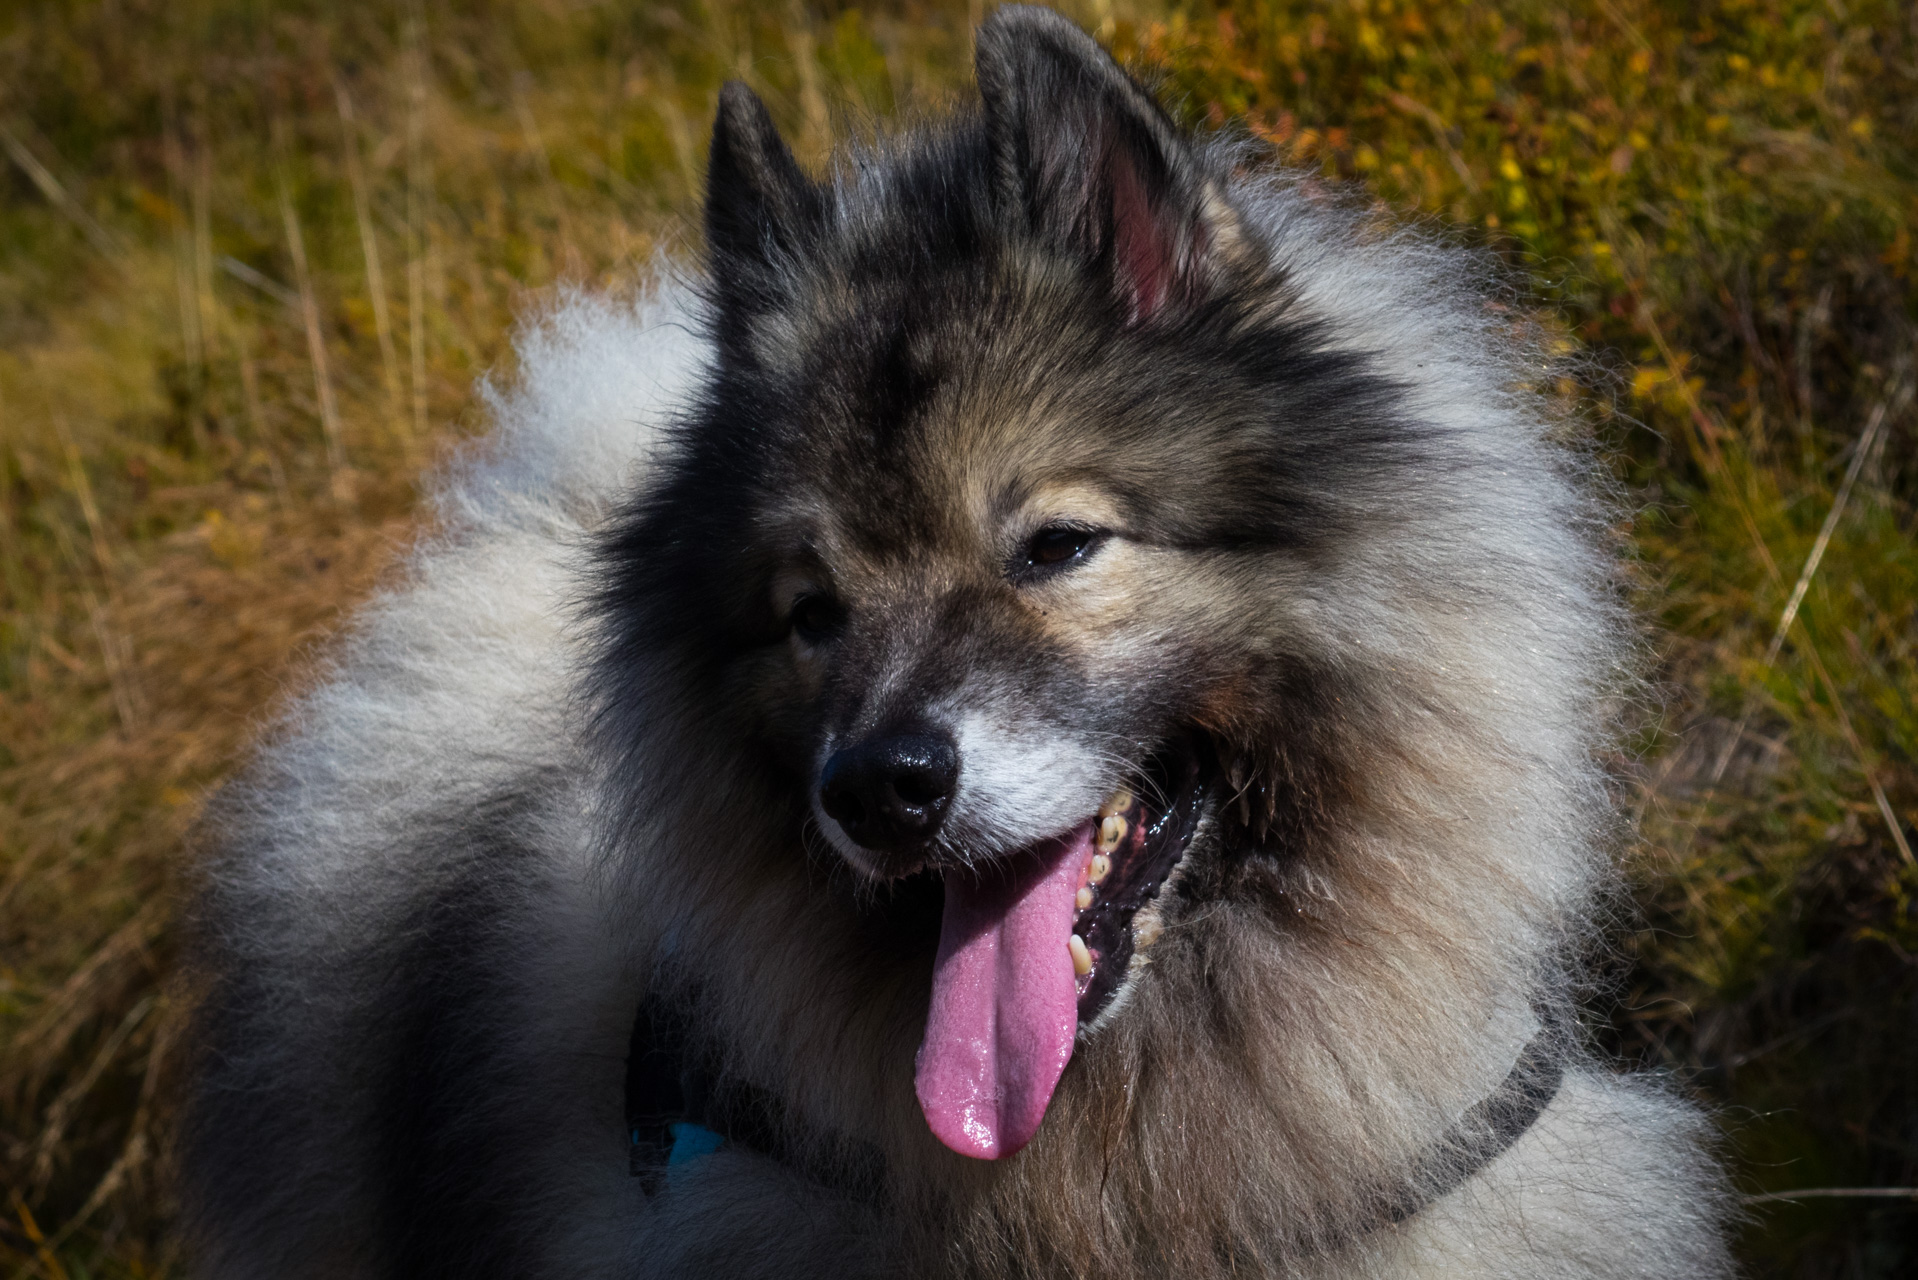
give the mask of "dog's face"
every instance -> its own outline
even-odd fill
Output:
[[[1380,384],[1290,314],[1285,288],[1224,200],[1218,176],[1136,85],[1081,34],[1055,19],[982,32],[980,74],[987,118],[912,158],[879,157],[829,191],[802,175],[754,97],[729,85],[715,133],[708,215],[719,362],[672,477],[629,526],[634,594],[681,599],[660,633],[791,795],[794,856],[808,823],[867,881],[936,876],[945,892],[936,977],[918,1084],[928,1118],[948,1146],[992,1157],[1029,1139],[1076,1036],[1117,1015],[1153,941],[1205,892],[1228,892],[1232,865],[1287,837],[1349,780],[1324,740],[1341,688],[1318,613],[1339,584],[1333,546],[1351,536],[1364,484],[1400,445]]]

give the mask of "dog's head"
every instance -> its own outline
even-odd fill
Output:
[[[1155,942],[1201,904],[1250,889],[1244,871],[1278,855],[1306,861],[1392,748],[1366,701],[1380,661],[1361,630],[1388,589],[1365,568],[1384,544],[1417,586],[1416,523],[1443,432],[1406,419],[1401,388],[1297,296],[1254,221],[1233,204],[1229,149],[1191,139],[1091,40],[1054,14],[1007,7],[979,32],[982,115],[912,144],[849,157],[827,184],[802,173],[756,97],[736,83],[721,94],[706,210],[715,370],[669,469],[608,544],[612,599],[645,604],[623,641],[670,659],[747,761],[783,786],[793,858],[808,826],[865,881],[938,881],[944,921],[901,945],[938,951],[917,1092],[936,1133],[954,1149],[989,1157],[1014,1151],[1033,1134],[1077,1038],[1124,1014],[1124,993],[1145,976]]]

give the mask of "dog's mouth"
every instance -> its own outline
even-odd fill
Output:
[[[916,1090],[934,1135],[960,1154],[989,1159],[1010,1155],[1025,1145],[1036,1131],[1081,1029],[1093,1027],[1124,987],[1136,955],[1158,938],[1162,924],[1156,896],[1183,857],[1198,826],[1209,782],[1200,751],[1185,746],[1163,753],[1070,832],[974,869],[951,869],[944,876],[945,904],[926,1032],[917,1060]]]
[[[1093,1028],[1121,989],[1135,953],[1156,941],[1163,925],[1155,899],[1184,854],[1197,828],[1207,787],[1198,752],[1184,748],[1157,758],[1135,786],[1122,787],[1102,805],[1095,820],[1094,852],[1085,869],[1085,881],[1076,892],[1073,930],[1067,945],[1075,970],[1079,1027]]]

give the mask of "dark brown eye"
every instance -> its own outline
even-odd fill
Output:
[[[1101,531],[1072,525],[1052,524],[1042,528],[1030,538],[1010,567],[1012,576],[1029,578],[1061,571],[1090,555],[1104,536]]]
[[[833,598],[820,594],[809,594],[798,598],[794,603],[790,616],[791,627],[801,639],[810,644],[815,644],[829,638],[838,628],[843,618],[843,609]]]

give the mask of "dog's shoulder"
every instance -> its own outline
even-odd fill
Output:
[[[521,333],[514,384],[485,393],[497,430],[440,472],[429,532],[340,638],[314,686],[288,708],[250,769],[215,800],[203,831],[209,854],[192,911],[191,961],[201,992],[194,1039],[199,1060],[185,1122],[188,1220],[202,1224],[207,1274],[358,1274],[378,1258],[415,1257],[430,1274],[455,1253],[502,1266],[542,1235],[511,1215],[476,1216],[475,1206],[525,1200],[515,1184],[540,1166],[547,1146],[604,1134],[608,1162],[619,1163],[618,1055],[626,1029],[603,996],[621,973],[590,890],[590,787],[576,740],[574,678],[583,641],[571,619],[588,534],[620,495],[643,483],[651,452],[700,370],[705,350],[685,296],[668,288],[633,306],[591,296],[566,299]],[[609,1052],[549,1063],[550,1046],[603,1042]],[[610,1099],[603,1117],[559,1101],[570,1078],[579,1096]]]
[[[255,765],[216,802],[210,832],[226,856],[216,859],[216,883],[238,892],[249,877],[269,877],[263,896],[279,900],[339,892],[360,901],[435,859],[439,846],[455,864],[465,855],[456,833],[469,824],[495,828],[503,812],[526,817],[553,791],[574,783],[568,701],[582,641],[571,621],[587,536],[619,497],[641,486],[663,429],[689,392],[705,361],[705,346],[684,291],[663,287],[631,305],[596,296],[568,296],[521,330],[513,383],[481,387],[495,430],[456,453],[432,480],[426,531],[388,587],[367,602],[342,634],[309,692],[295,700],[270,733]],[[399,844],[418,847],[413,857],[393,853]]]

